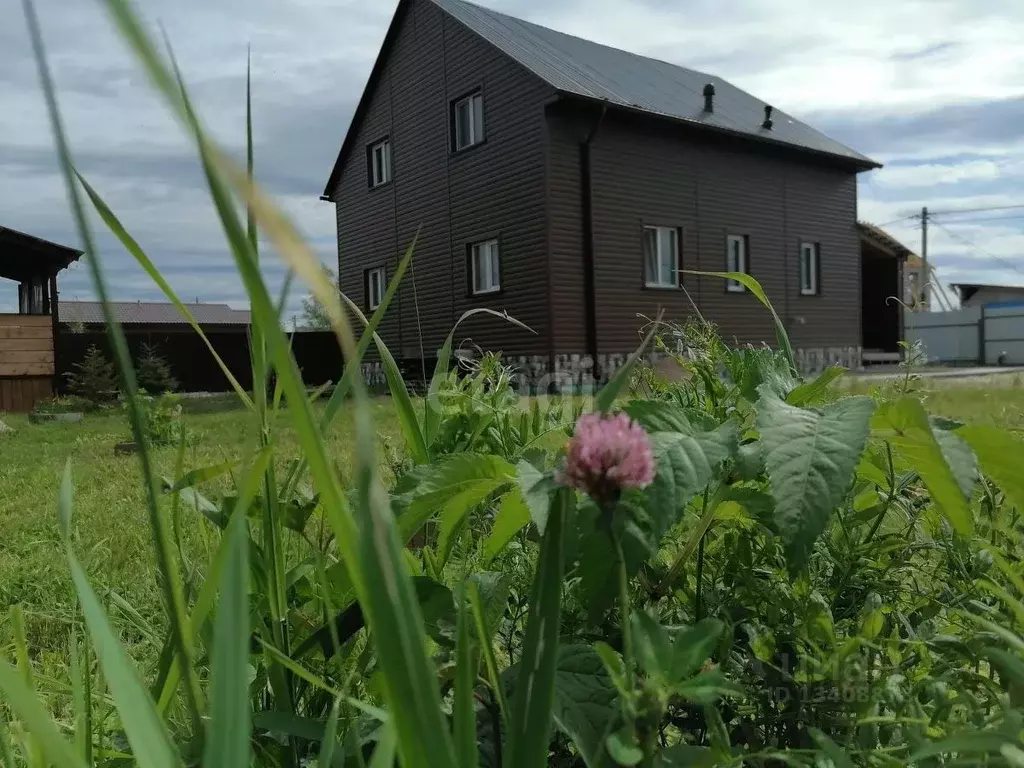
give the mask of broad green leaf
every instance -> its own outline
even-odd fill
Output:
[[[974,452],[964,439],[954,432],[942,425],[946,420],[931,418],[930,422],[933,434],[947,463],[952,470],[962,494],[966,499],[970,498],[978,478],[978,463]]]
[[[661,685],[669,684],[673,659],[673,650],[672,641],[666,629],[653,617],[645,611],[634,611],[631,615],[633,646],[637,661],[646,676],[658,680]]]
[[[166,489],[165,493],[174,493],[186,488],[191,488],[227,473],[237,466],[238,462],[233,460],[188,471]]]
[[[429,518],[442,509],[449,501],[459,496],[468,503],[474,498],[481,500],[502,485],[515,479],[515,467],[498,456],[471,454],[456,454],[420,470],[422,479],[412,492],[408,494],[409,502],[399,517],[398,524],[403,542],[407,542]]]
[[[788,393],[785,399],[788,404],[796,406],[812,405],[819,401],[828,390],[832,383],[842,376],[847,370],[837,365],[827,368],[812,381],[800,385]]]
[[[672,655],[669,681],[675,683],[683,680],[701,668],[722,636],[724,627],[720,620],[707,618],[700,621],[692,627],[677,631],[672,639]]]
[[[655,764],[656,768],[714,768],[719,762],[714,752],[709,747],[700,747],[683,744],[679,744],[662,751],[657,756]]]
[[[784,324],[766,295],[758,281],[749,274],[736,272],[711,272],[688,270],[683,270],[684,273],[693,274],[700,276],[717,277],[738,282],[754,295],[763,306],[771,313],[774,322],[778,345],[792,373],[796,376],[797,370],[792,347]]]
[[[643,751],[635,744],[635,736],[631,728],[624,728],[609,735],[605,742],[609,754],[618,766],[631,766],[638,765],[644,758]]]
[[[594,650],[601,660],[608,676],[614,687],[623,695],[632,693],[626,686],[626,669],[622,656],[603,641],[599,641],[594,644]]]
[[[520,531],[530,523],[530,510],[523,498],[521,490],[516,486],[510,492],[505,494],[502,498],[490,532],[484,543],[483,554],[483,563],[485,567],[496,557],[515,536]]]
[[[475,483],[445,501],[440,511],[440,528],[437,548],[439,568],[443,569],[446,565],[455,541],[468,523],[469,513],[505,484],[498,482]]]
[[[973,425],[960,428],[956,433],[966,441],[976,454],[981,470],[999,486],[1010,503],[1014,505],[1019,512],[1024,512],[1024,474],[1021,470],[1021,466],[1024,461],[1024,442],[1006,430],[991,425]]]
[[[508,727],[503,764],[510,766],[541,766],[546,759],[550,735],[558,657],[563,578],[565,563],[564,528],[569,506],[575,502],[574,491],[562,488],[553,498],[546,531],[541,544],[531,596],[530,609],[516,682],[511,717]]]
[[[251,709],[249,699],[249,655],[250,637],[249,614],[249,541],[247,519],[242,508],[236,510],[226,531],[227,559],[221,578],[210,663],[211,673],[210,717],[202,768],[245,768],[251,763],[250,754]],[[249,503],[245,498],[240,503]]]
[[[763,394],[758,404],[757,426],[762,436],[763,453],[775,503],[775,524],[785,544],[788,564],[792,571],[799,570],[808,558],[815,542],[825,528],[834,510],[846,495],[854,479],[854,473],[867,440],[871,415],[875,407],[873,401],[865,397],[844,398],[819,410],[803,409],[788,405],[769,392],[762,390]]]
[[[891,403],[882,404],[875,415],[872,424],[875,434],[880,438],[889,442],[892,447],[920,476],[931,495],[934,502],[947,518],[955,530],[966,536],[973,530],[973,519],[967,501],[934,433],[922,404],[917,399],[908,396]]]
[[[720,668],[717,667],[677,683],[672,687],[674,693],[696,704],[707,705],[714,703],[725,696],[743,695],[743,690],[726,680]]]
[[[516,475],[517,483],[523,499],[529,510],[530,517],[537,528],[539,534],[543,536],[551,503],[551,496],[558,489],[559,485],[549,473],[542,472],[529,462],[521,459],[516,466]]]
[[[623,409],[631,418],[651,433],[664,432],[676,432],[686,434],[714,431],[720,424],[712,414],[697,409],[680,407],[677,403],[658,400],[633,400],[626,404]]]
[[[648,511],[658,521],[655,532],[655,545],[664,533],[677,521],[690,500],[715,480],[725,461],[735,456],[738,447],[739,431],[735,421],[729,420],[713,431],[661,432],[650,435],[656,462],[656,473],[654,481],[646,491]]]

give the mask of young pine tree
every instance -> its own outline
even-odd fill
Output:
[[[143,344],[140,357],[137,362],[137,374],[139,386],[152,394],[162,394],[173,391],[177,388],[179,383],[172,374],[171,368],[166,359],[159,354],[157,345]]]
[[[117,400],[118,392],[118,380],[114,366],[97,346],[91,345],[87,351],[82,361],[74,364],[74,371],[68,375],[68,385],[70,392],[81,397],[96,407]]]

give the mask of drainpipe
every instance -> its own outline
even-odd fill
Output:
[[[592,358],[595,380],[599,377],[597,354],[596,305],[594,266],[594,238],[592,192],[591,147],[607,112],[607,105],[602,105],[600,113],[580,145],[580,196],[582,223],[582,245],[584,265],[584,309],[586,352]]]

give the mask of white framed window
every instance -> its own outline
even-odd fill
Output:
[[[386,276],[384,267],[367,270],[366,284],[367,290],[367,305],[370,310],[374,310],[378,308],[382,302],[386,287]]]
[[[655,288],[679,288],[679,229],[671,227],[647,226],[644,229],[643,243],[645,272],[645,286]]]
[[[726,272],[749,273],[748,253],[749,249],[749,238],[745,235],[729,235],[727,239]],[[730,292],[745,292],[747,288],[741,283],[734,280],[726,280],[726,290]]]
[[[390,182],[392,178],[391,145],[387,138],[372,145],[370,149],[370,187],[376,187]]]
[[[803,242],[800,247],[800,295],[817,295],[819,291],[820,249],[820,243]]]
[[[484,139],[483,95],[479,92],[458,100],[453,103],[453,138],[455,152],[481,143]]]
[[[484,294],[496,292],[501,290],[499,241],[495,239],[474,243],[469,246],[469,252],[471,288],[473,294]]]

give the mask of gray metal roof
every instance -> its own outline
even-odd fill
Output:
[[[171,325],[186,324],[187,320],[182,316],[174,305],[168,302],[111,302],[112,309],[121,324]],[[249,310],[236,310],[225,304],[195,303],[186,303],[185,305],[200,325],[249,325],[251,321]],[[101,302],[83,301],[68,301],[60,300],[59,305],[59,314],[61,323],[105,323]]]
[[[762,128],[765,103],[718,77],[565,34],[460,0],[431,0],[438,6],[552,86],[564,93],[758,139],[792,145],[804,149],[837,156],[865,167],[878,167],[878,163],[840,143],[775,107],[772,130]],[[708,82],[715,86],[714,113],[704,112],[703,88]]]

